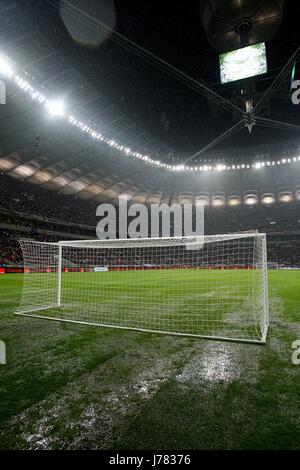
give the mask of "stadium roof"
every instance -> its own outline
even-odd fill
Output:
[[[241,162],[269,161],[271,168],[254,167],[247,172],[239,171],[209,174],[209,180],[206,173],[167,171],[154,165],[146,165],[144,161],[121,152],[101,141],[95,141],[59,117],[54,117],[13,83],[7,87],[7,106],[1,106],[0,149],[0,171],[68,194],[75,194],[85,198],[94,198],[99,201],[115,201],[120,194],[136,202],[192,202],[203,197],[216,205],[235,200],[240,202],[246,197],[280,199],[284,194],[287,199],[297,197],[300,189],[300,163],[294,162],[300,154],[295,129],[282,140],[273,144],[264,143],[261,133],[252,141],[253,145],[242,149],[236,143],[203,154],[198,164],[209,169],[211,165],[230,164],[231,169]],[[173,167],[194,153],[178,153],[168,144],[163,143],[151,133],[146,131],[130,117],[109,101],[90,78],[90,72],[87,79],[74,63],[67,59],[66,47],[58,48],[42,33],[40,25],[33,22],[31,16],[20,6],[20,2],[3,0],[0,4],[0,16],[5,20],[0,32],[0,43],[4,53],[13,60],[26,78],[47,96],[63,98],[67,105],[71,105],[71,112],[92,128],[100,129],[110,142],[114,139],[155,161],[160,160]],[[276,88],[278,103],[274,105],[277,115],[281,111],[294,116],[294,111],[285,100],[287,74]],[[223,114],[211,108],[216,126],[220,132],[228,121],[223,121]],[[265,129],[267,135],[275,129]],[[199,120],[206,118],[201,111]],[[206,103],[213,101],[205,97]],[[243,140],[250,138],[246,133]],[[204,115],[208,108],[204,107]]]

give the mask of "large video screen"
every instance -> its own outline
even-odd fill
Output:
[[[263,74],[267,72],[267,64],[265,43],[258,43],[260,44],[253,45],[230,52],[219,55],[220,65],[221,83],[226,83],[251,77]]]

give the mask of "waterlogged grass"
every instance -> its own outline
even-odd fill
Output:
[[[161,270],[113,271],[105,273],[66,273],[62,274],[61,308],[53,307],[57,302],[57,277],[56,273],[42,274],[31,274],[26,277],[26,295],[23,300],[20,311],[25,312],[35,308],[34,315],[67,320],[154,331],[173,332],[192,335],[217,336],[249,340],[260,341],[263,334],[261,330],[263,311],[262,299],[263,295],[262,272],[258,270],[250,270],[165,269]],[[43,308],[36,312],[37,307]]]
[[[270,307],[271,325],[266,346],[226,343],[80,325],[14,316],[13,312],[18,304],[22,279],[19,275],[0,276],[0,339],[5,341],[7,349],[7,365],[0,365],[0,449],[255,449],[300,449],[300,367],[291,364],[292,342],[300,337],[300,273],[292,271],[270,271],[269,276]]]

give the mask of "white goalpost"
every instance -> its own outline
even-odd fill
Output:
[[[268,311],[267,258],[265,234],[252,233],[210,236],[196,237],[63,241],[56,243],[49,243],[24,240],[20,241],[24,259],[24,279],[22,299],[16,314],[49,319],[109,327],[216,339],[257,343],[265,343],[269,324]]]

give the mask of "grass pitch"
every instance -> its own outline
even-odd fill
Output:
[[[62,273],[61,307],[57,308],[58,277],[56,273],[34,273],[26,275],[26,288],[20,311],[29,311],[30,315],[108,326],[130,328],[149,331],[156,331],[190,335],[240,339],[260,342],[265,328],[263,297],[263,272],[259,270],[177,269],[112,271],[104,273],[84,272]],[[37,311],[38,306],[43,308]]]
[[[215,449],[300,449],[300,367],[292,364],[292,342],[300,338],[300,271],[270,271],[269,276],[270,311],[271,323],[266,346],[226,343],[182,337],[178,337],[48,321],[12,315],[18,303],[22,284],[22,275],[0,275],[0,339],[5,341],[7,350],[7,365],[0,365],[0,449],[7,449]]]

